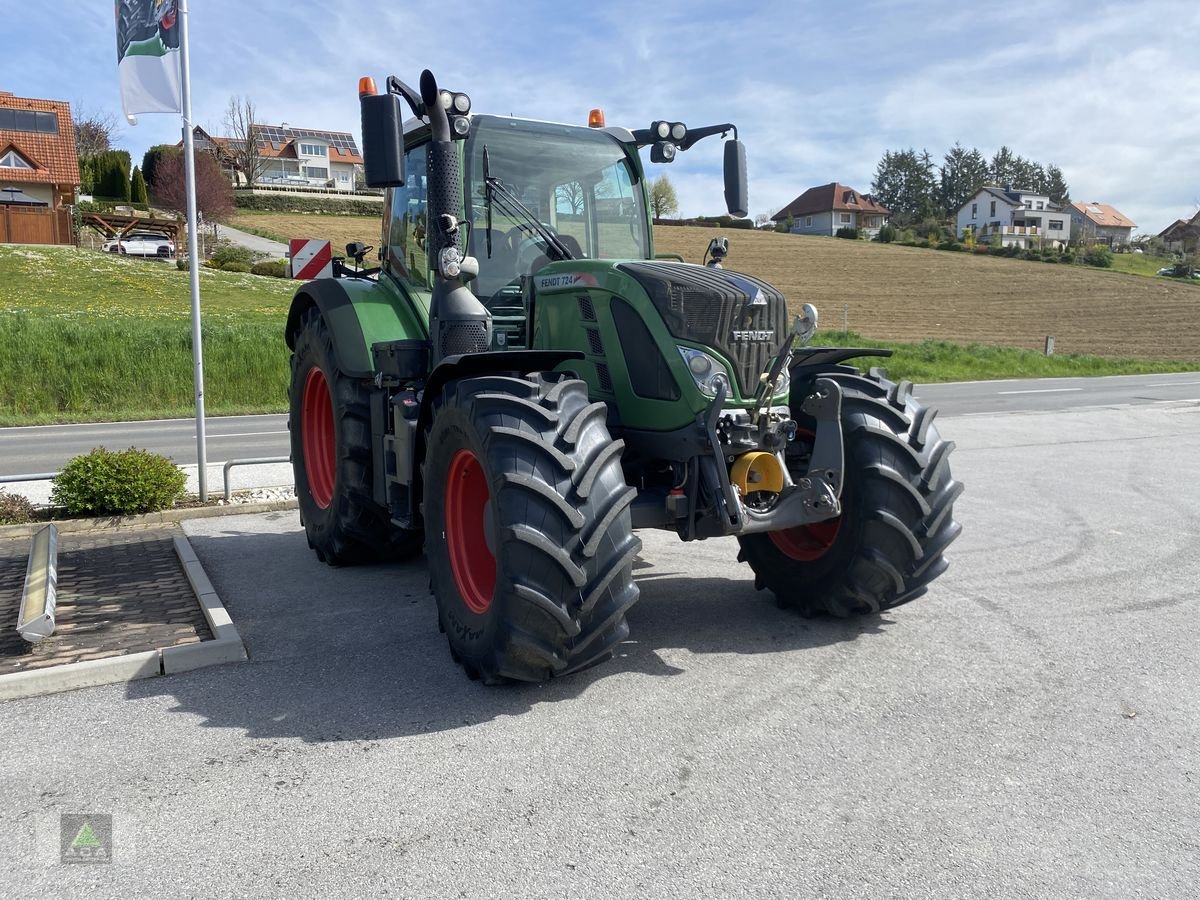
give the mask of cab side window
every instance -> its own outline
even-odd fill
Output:
[[[417,291],[430,291],[430,285],[426,251],[427,205],[426,166],[426,143],[407,150],[405,155],[406,179],[405,187],[392,188],[387,235],[387,263],[389,272],[411,289]]]

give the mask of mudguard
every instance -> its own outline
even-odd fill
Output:
[[[862,357],[889,357],[893,355],[893,351],[889,349],[838,347],[805,347],[794,351],[789,368],[794,379],[798,370],[809,368],[821,368],[840,364],[847,360]]]
[[[377,281],[358,278],[319,279],[302,284],[293,299],[286,324],[285,339],[289,349],[294,349],[294,339],[305,311],[314,305],[318,308],[330,331],[339,370],[350,377],[372,378],[376,372],[370,347],[376,342],[409,339],[428,340],[428,296],[416,294],[414,300],[404,295],[385,275]]]

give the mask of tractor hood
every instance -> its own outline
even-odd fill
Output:
[[[643,287],[673,336],[712,348],[734,363],[741,396],[752,397],[758,387],[760,377],[767,368],[788,331],[786,300],[779,291],[762,280],[734,271],[673,262],[646,261],[621,263],[616,267],[631,276]]]

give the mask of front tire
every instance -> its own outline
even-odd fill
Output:
[[[374,501],[369,392],[364,383],[347,376],[338,369],[330,334],[317,308],[310,308],[304,315],[293,346],[289,423],[292,461],[299,508],[308,542],[320,560],[336,566],[415,557],[421,550],[422,532],[401,529],[391,524],[387,511]]]
[[[807,615],[823,611],[839,617],[878,612],[919,598],[948,565],[943,552],[962,530],[953,517],[953,504],[964,488],[951,475],[948,459],[954,443],[943,440],[933,422],[936,411],[917,402],[911,395],[912,383],[893,384],[874,371],[868,376],[824,372],[819,374],[838,383],[843,393],[842,418],[845,458],[842,517],[825,523],[742,537],[740,558],[754,569],[756,587],[773,590],[781,605],[796,607]],[[797,408],[792,411],[802,429],[788,452],[788,468],[796,478],[805,474],[811,445],[804,436],[805,418]]]
[[[446,633],[452,656],[470,676],[488,682],[537,681],[568,674],[608,658],[629,633],[624,613],[639,598],[631,567],[642,542],[633,534],[629,507],[637,491],[626,485],[620,463],[622,443],[609,437],[604,403],[590,403],[584,381],[534,375],[526,378],[496,376],[464,379],[447,385],[438,402],[428,439],[424,476],[426,551],[442,630]]]

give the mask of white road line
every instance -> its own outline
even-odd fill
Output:
[[[1084,389],[1076,387],[1074,388],[1060,388],[1038,389],[1027,390],[1005,391],[996,392],[1001,395],[1016,394],[1032,394],[1041,393],[1064,392],[1074,392],[1081,391]]]
[[[1144,386],[1149,387],[1171,387],[1183,385],[1195,385],[1200,384],[1200,381],[1181,381],[1179,382],[1151,383]]]

